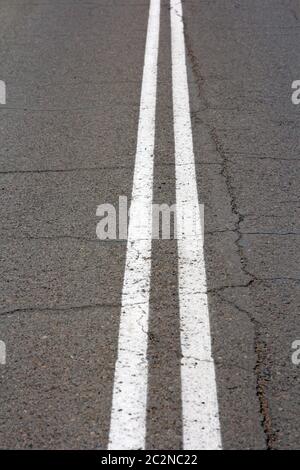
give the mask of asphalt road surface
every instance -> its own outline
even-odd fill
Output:
[[[300,2],[296,0],[29,0],[0,0],[0,78],[6,85],[6,103],[0,105],[0,339],[6,346],[6,360],[0,366],[0,449],[297,449],[300,445],[300,365],[293,359],[293,343],[300,338],[300,159],[300,107],[292,103],[292,82],[300,79]],[[148,209],[154,203],[196,208],[197,215],[204,204],[204,236],[187,236],[186,225],[179,223],[180,236],[153,240]],[[99,205],[110,204],[117,208],[120,196],[126,196],[131,207],[128,238],[100,240],[96,233]]]

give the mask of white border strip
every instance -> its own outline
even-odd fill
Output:
[[[148,366],[147,359],[148,324],[151,268],[152,210],[153,188],[153,169],[155,133],[155,121],[157,86],[157,68],[159,41],[160,13],[160,0],[151,0],[150,5],[141,96],[137,146],[127,247],[127,255],[123,288],[118,350],[118,358],[116,364],[108,450],[128,450],[145,449]]]
[[[214,450],[222,448],[221,439],[214,363],[212,357],[210,327],[206,288],[206,278],[202,234],[199,207],[192,133],[186,63],[186,57],[183,20],[182,13],[182,4],[180,0],[171,0],[172,58],[174,129],[175,141],[176,175],[177,225],[179,268],[179,292],[181,332],[182,361],[181,366],[182,388],[183,418],[183,444],[185,450]],[[184,217],[185,214],[193,214],[193,217]]]

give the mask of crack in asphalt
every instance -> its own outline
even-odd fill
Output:
[[[249,160],[272,160],[280,163],[281,162],[283,161],[300,162],[300,158],[286,158],[278,157],[262,156],[244,153],[236,154],[233,153],[229,154],[229,152],[225,152],[228,157],[229,158],[234,159],[241,158],[245,158]]]
[[[267,366],[265,362],[267,357],[266,351],[267,347],[266,343],[261,339],[261,329],[259,324],[253,317],[249,317],[254,326],[254,348],[256,359],[254,370],[256,377],[256,392],[259,403],[261,418],[261,422],[265,437],[266,447],[269,451],[275,448],[276,439],[276,435],[272,429],[272,420],[271,420],[269,403],[267,395],[267,381],[263,372]],[[236,246],[239,255],[241,268],[245,275],[251,278],[248,284],[243,287],[249,288],[254,281],[259,281],[256,275],[248,270],[246,257],[241,242],[244,234],[241,232],[240,225],[244,220],[244,216],[238,211],[238,205],[234,191],[232,180],[228,166],[228,158],[219,139],[216,128],[211,128],[210,133],[212,140],[215,144],[216,150],[223,160],[223,164],[221,173],[225,180],[228,193],[230,197],[232,213],[237,217],[235,224],[235,228],[234,232],[238,235],[234,242]]]
[[[82,167],[66,169],[47,169],[25,170],[14,170],[0,171],[0,175],[19,174],[33,174],[56,173],[79,172],[83,171],[90,172],[97,171],[114,170],[127,169],[129,170],[133,168],[133,165],[118,165],[114,166],[110,166],[90,167]]]
[[[268,232],[260,231],[254,231],[250,232],[246,231],[241,231],[242,236],[247,235],[256,235],[263,236],[267,235],[272,236],[278,236],[282,237],[287,236],[296,236],[296,237],[300,235],[300,232],[297,231],[293,232],[282,232],[272,231]],[[236,233],[236,229],[226,229],[222,230],[205,231],[205,234],[210,235],[212,235],[220,233]]]
[[[125,240],[119,240],[107,239],[103,240],[80,237],[66,235],[48,236],[31,236],[27,236],[19,237],[1,237],[1,242],[14,241],[54,241],[67,240],[78,241],[84,243],[93,243],[104,246],[108,245],[117,244],[125,245],[128,242]]]
[[[0,111],[19,111],[27,113],[49,113],[54,112],[52,113],[59,112],[63,113],[72,112],[80,112],[102,110],[103,106],[101,104],[97,105],[84,107],[80,107],[50,108],[40,108],[18,107],[8,107],[4,106],[0,108]],[[139,104],[135,103],[123,103],[120,101],[116,101],[118,102],[112,104],[116,107],[126,107],[137,108]]]
[[[207,293],[210,294],[218,293],[224,291],[228,289],[243,288],[248,288],[252,285],[257,283],[258,284],[277,282],[279,281],[282,282],[287,282],[300,283],[300,278],[280,277],[274,277],[272,278],[261,278],[251,279],[248,283],[244,284],[240,284],[226,285],[214,288],[212,288],[208,289]]]
[[[99,308],[121,308],[121,303],[97,303],[95,304],[89,304],[74,306],[48,307],[41,307],[37,306],[20,308],[13,309],[0,312],[0,317],[18,314],[26,313],[30,313],[51,312],[59,313],[63,312],[76,311],[92,309]]]
[[[269,402],[267,394],[268,390],[268,383],[270,379],[270,373],[267,377],[265,372],[268,368],[268,348],[267,343],[263,340],[261,326],[259,322],[251,315],[247,311],[242,309],[243,312],[247,314],[254,327],[254,351],[256,359],[254,370],[256,381],[256,393],[259,404],[261,419],[261,424],[265,437],[266,449],[271,450],[275,449],[277,436],[275,431],[273,430]],[[254,273],[250,272],[247,267],[247,260],[241,243],[243,236],[240,226],[244,220],[244,216],[239,211],[231,175],[228,166],[229,158],[218,135],[217,129],[197,116],[197,119],[207,128],[212,141],[214,143],[216,151],[222,159],[221,169],[221,174],[224,178],[230,199],[231,210],[236,218],[234,232],[238,235],[234,242],[240,259],[241,268],[246,277],[250,278],[249,282],[239,287],[248,288],[255,282],[261,282]],[[203,92],[203,87],[205,83],[205,79],[203,75],[197,58],[193,51],[192,43],[185,24],[184,28],[186,41],[187,55],[190,60],[191,67],[198,90],[198,96],[204,104],[207,110],[210,106]],[[231,304],[240,310],[240,308],[233,303]]]
[[[256,363],[254,367],[256,378],[256,392],[259,402],[260,412],[262,416],[262,424],[266,439],[266,444],[267,450],[275,450],[277,437],[277,433],[273,430],[269,402],[267,396],[268,385],[271,379],[271,367],[268,366],[268,357],[270,352],[266,341],[262,339],[263,333],[263,325],[247,310],[241,307],[234,302],[227,299],[220,294],[216,293],[220,300],[232,306],[241,313],[246,315],[253,326],[254,334],[254,340],[256,359]]]

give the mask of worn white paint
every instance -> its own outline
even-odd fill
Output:
[[[206,289],[206,278],[199,204],[198,199],[189,99],[184,31],[182,12],[182,5],[180,0],[171,0],[172,58],[173,102],[176,169],[176,198],[178,214],[193,214],[193,217],[177,217],[179,284],[182,360],[181,367],[182,387],[183,423],[183,439],[184,449],[195,450],[222,449],[221,440],[214,361],[212,357],[210,325]]]
[[[109,438],[109,449],[113,450],[134,449],[143,449],[145,445],[148,366],[147,359],[148,322],[151,268],[152,212],[153,186],[153,169],[155,133],[155,120],[157,85],[157,66],[159,42],[160,10],[160,0],[151,0],[150,4],[141,96],[139,122],[134,177],[128,234],[127,253],[122,299],[122,304],[118,348],[118,355],[115,371],[112,408]]]

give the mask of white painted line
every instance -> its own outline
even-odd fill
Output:
[[[188,88],[184,31],[182,12],[182,4],[180,0],[171,0],[172,59],[173,101],[176,169],[176,193],[177,211],[178,215],[186,213],[194,214],[194,219],[177,216],[177,227],[179,267],[179,293],[181,332],[182,361],[181,366],[183,417],[183,444],[185,450],[216,450],[222,448],[217,397],[215,370],[211,349],[210,325],[206,289],[206,277],[202,236],[193,236],[192,232],[200,235],[201,229],[200,212],[197,187]],[[193,221],[194,226],[192,230],[190,225]]]
[[[136,156],[128,235],[127,254],[123,290],[118,349],[118,355],[115,372],[112,408],[108,449],[113,450],[128,450],[145,449],[148,368],[147,359],[148,323],[150,290],[151,260],[152,219],[154,143],[155,139],[155,122],[157,79],[157,68],[159,41],[160,13],[160,0],[151,0],[150,5],[141,96]]]

